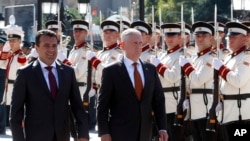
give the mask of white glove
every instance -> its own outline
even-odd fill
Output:
[[[151,56],[150,60],[150,64],[151,63],[156,67],[160,64],[160,60],[154,56]]]
[[[93,97],[96,93],[96,90],[92,88],[91,87],[91,91],[90,89],[88,96],[89,94],[89,98]]]
[[[183,111],[187,109],[188,109],[190,104],[188,99],[185,99],[183,103]]]
[[[219,70],[223,64],[219,59],[215,58],[214,57],[212,64],[214,68],[214,69]]]
[[[62,50],[58,50],[57,59],[63,62],[66,58],[67,60],[67,58],[63,52]]]
[[[222,102],[219,102],[217,105],[215,110],[217,111],[215,112],[218,112],[222,110]]]
[[[94,57],[96,57],[95,53],[91,51],[87,51],[86,56],[88,60],[90,60]]]
[[[182,54],[179,58],[179,65],[183,67],[185,64],[189,63],[189,62]]]

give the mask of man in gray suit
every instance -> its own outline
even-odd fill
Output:
[[[124,57],[119,61],[103,69],[102,80],[100,90],[100,94],[98,99],[97,116],[99,131],[99,135],[102,141],[150,141],[152,133],[152,110],[155,114],[155,117],[159,131],[161,141],[167,141],[168,137],[166,130],[165,117],[165,101],[161,84],[155,68],[151,63],[142,62],[139,58],[142,51],[142,37],[140,32],[135,29],[128,29],[122,32],[121,38],[122,40],[121,47],[124,51]]]
[[[84,110],[81,99],[75,76],[74,71],[71,67],[58,63],[60,62],[55,61],[57,56],[57,38],[54,32],[47,30],[40,30],[36,37],[36,43],[35,47],[38,54],[38,59],[26,66],[20,69],[18,72],[17,78],[14,84],[13,94],[11,104],[10,125],[13,137],[13,141],[70,141],[69,129],[69,109],[68,104],[70,101],[73,114],[76,118],[76,123],[78,127],[78,141],[87,141],[89,137],[88,132],[88,126],[87,116]],[[24,120],[24,127],[20,126]]]

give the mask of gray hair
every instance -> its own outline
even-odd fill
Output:
[[[128,36],[133,35],[140,35],[141,37],[141,32],[133,28],[129,28],[129,29],[124,30],[121,35],[121,39],[122,41],[126,40]]]

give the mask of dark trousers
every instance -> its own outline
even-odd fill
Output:
[[[96,121],[96,96],[94,96],[90,98],[88,110],[89,115],[88,120],[89,118],[88,122],[89,120],[89,130],[94,130],[95,129]]]
[[[193,138],[193,141],[215,141],[216,139],[216,132],[206,131],[207,122],[207,118],[204,118],[196,120],[191,120],[190,123],[191,123],[190,127],[191,125],[191,130]]]
[[[9,121],[10,109],[10,105],[6,105],[5,108],[6,106],[6,126],[10,127],[8,126],[10,126]]]
[[[4,69],[0,69],[0,132],[5,132],[6,120],[7,120],[6,117],[6,109],[5,105],[1,104],[3,99],[4,92],[5,86],[5,79],[6,81],[5,76],[6,70]]]
[[[169,135],[169,139],[167,140],[172,141],[184,141],[185,139],[184,134],[184,130],[183,126],[178,126],[174,125],[175,115],[175,113],[169,113],[171,114],[167,114],[165,115],[167,123],[166,122],[167,126],[166,124],[168,135]]]

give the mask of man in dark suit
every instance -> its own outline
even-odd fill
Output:
[[[88,126],[87,116],[82,105],[80,94],[73,69],[65,65],[59,63],[55,61],[57,56],[57,38],[54,32],[47,30],[40,30],[36,37],[36,43],[35,47],[38,54],[38,59],[26,66],[20,69],[18,72],[17,78],[14,84],[13,94],[11,104],[10,125],[13,137],[13,141],[70,141],[69,128],[69,112],[68,103],[70,102],[73,113],[76,118],[76,122],[78,127],[78,141],[87,141],[89,137],[88,132]],[[21,125],[24,119],[24,131]],[[49,66],[51,70],[48,69]]]
[[[154,111],[157,124],[159,131],[160,139],[163,141],[167,141],[168,137],[166,130],[165,117],[165,101],[161,84],[158,75],[154,66],[139,59],[142,51],[142,37],[140,32],[135,29],[127,29],[122,33],[121,38],[122,40],[121,47],[124,51],[124,57],[119,61],[103,69],[102,80],[100,90],[100,94],[98,98],[97,116],[99,131],[98,131],[102,141],[150,141],[152,132],[152,111]]]

